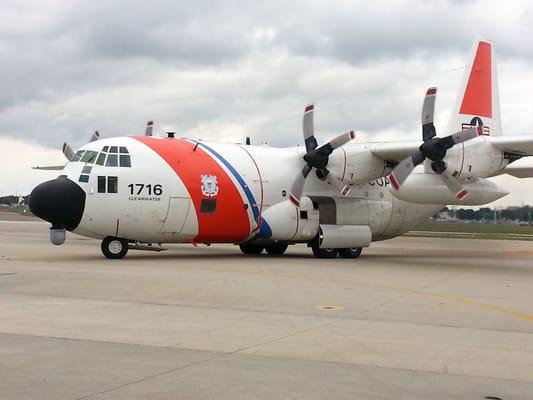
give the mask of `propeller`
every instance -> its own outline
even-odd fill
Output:
[[[318,143],[314,135],[314,125],[313,121],[314,105],[308,105],[305,109],[303,117],[303,131],[306,153],[303,157],[306,164],[295,179],[292,185],[290,195],[290,199],[298,208],[302,194],[306,179],[314,167],[316,170],[316,174],[319,179],[324,180],[335,186],[342,195],[346,196],[350,190],[350,186],[343,183],[341,179],[331,173],[327,167],[329,156],[334,150],[342,146],[354,138],[355,135],[353,131],[340,135],[322,146],[318,147]]]
[[[92,142],[98,140],[100,137],[100,135],[98,131],[95,131],[93,135],[91,137],[89,141],[90,142]]]
[[[450,173],[444,161],[447,151],[455,145],[472,139],[482,134],[481,127],[476,127],[454,133],[454,134],[441,138],[436,136],[436,130],[433,121],[437,89],[433,87],[427,90],[422,109],[422,132],[423,142],[418,151],[400,162],[389,175],[389,179],[395,190],[399,190],[401,186],[417,165],[421,164],[424,160],[428,159],[432,161],[432,166],[435,172],[440,175],[443,181],[458,199],[462,200],[468,193],[461,183]]]
[[[73,158],[75,153],[74,152],[70,145],[65,142],[63,145],[62,150],[63,153],[69,162],[72,158]]]
[[[145,132],[145,136],[152,136],[153,130],[153,121],[148,121],[146,127]]]
[[[63,145],[62,150],[63,154],[64,154],[68,161],[71,161],[75,154],[75,153],[72,148],[69,144],[65,142]],[[95,131],[89,140],[89,143],[100,139],[100,133],[97,131]]]

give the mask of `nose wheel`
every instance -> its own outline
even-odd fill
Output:
[[[108,236],[103,240],[101,244],[101,248],[102,252],[106,258],[113,259],[121,259],[127,254],[128,250],[128,241],[124,239]]]

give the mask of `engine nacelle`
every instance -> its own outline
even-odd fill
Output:
[[[390,192],[399,199],[408,202],[423,204],[469,205],[482,205],[496,200],[508,194],[508,192],[494,183],[484,178],[480,178],[464,184],[464,188],[468,191],[468,195],[462,200],[459,200],[449,189],[443,182],[441,177],[435,174],[427,173],[422,174],[418,173],[412,173],[397,191],[389,187]]]
[[[384,160],[372,154],[367,145],[358,144],[344,146],[341,150],[332,154],[328,167],[333,172],[346,183],[351,184],[357,184],[369,182],[384,176],[387,168]]]
[[[319,244],[319,248],[348,248],[367,247],[370,245],[372,237],[370,227],[366,225],[320,225]]]
[[[272,233],[271,239],[285,241],[305,241],[313,239],[318,234],[319,220],[319,211],[314,209],[312,201],[309,197],[303,196],[300,200],[300,207],[298,208],[288,200],[282,202],[269,207],[266,211],[262,213],[262,218],[267,222],[271,229]]]

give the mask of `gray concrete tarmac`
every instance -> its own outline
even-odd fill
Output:
[[[171,245],[166,253],[130,252],[125,260],[113,261],[102,257],[98,242],[69,234],[66,244],[57,248],[48,243],[48,225],[41,222],[0,220],[0,399],[451,399],[483,399],[490,396],[506,399],[533,399],[533,247],[532,242],[417,238],[400,238],[371,245],[358,260],[317,260],[305,246],[292,246],[284,257],[243,256],[237,247],[228,245],[201,246]]]

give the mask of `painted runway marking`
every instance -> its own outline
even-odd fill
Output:
[[[365,287],[390,291],[401,293],[430,297],[446,300],[464,305],[473,306],[506,315],[526,321],[533,322],[533,315],[508,307],[490,303],[474,300],[466,297],[450,294],[398,287],[386,285],[373,284],[364,282],[319,276],[298,275],[260,271],[252,271],[248,272],[242,271],[231,271],[236,273],[248,275],[260,275],[284,278],[294,280],[301,280],[305,281],[338,284],[345,286],[360,287]]]

